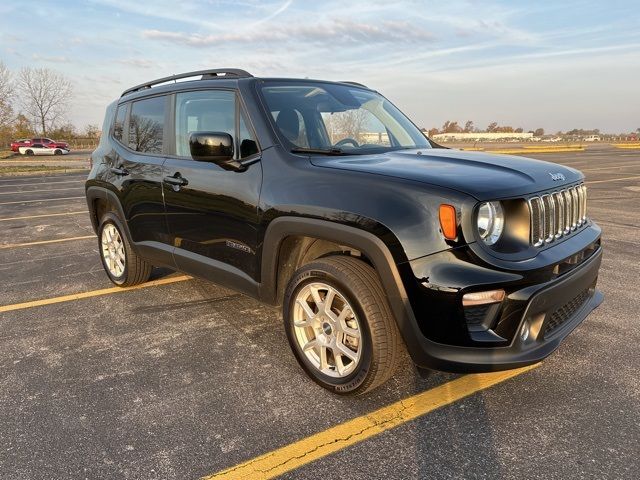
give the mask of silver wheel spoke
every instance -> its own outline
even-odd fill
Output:
[[[334,349],[334,355],[336,367],[337,371],[339,375],[344,375],[345,369],[344,363],[343,363],[341,355],[336,355]]]
[[[339,342],[337,342],[335,347],[339,356],[343,355],[350,359],[352,361],[356,361],[357,355],[357,353],[350,349],[350,348]]]
[[[306,301],[298,299],[296,303],[302,308],[305,318],[300,320],[294,321],[294,325],[297,327],[302,328],[311,326],[311,322],[315,316],[314,312],[311,309]]]
[[[334,312],[331,312],[331,308],[336,294],[336,291],[332,288],[330,288],[327,292],[326,296],[323,303],[324,307],[325,313]]]
[[[319,351],[320,349],[320,356],[319,354],[320,360],[320,370],[325,370],[328,368],[327,353],[327,347],[325,346],[320,346]]]
[[[320,295],[318,288],[312,285],[310,288],[311,293],[313,300],[316,304],[318,307],[323,303],[321,298]]]
[[[318,346],[318,343],[316,339],[315,338],[307,342],[303,347],[303,351],[305,351],[305,352],[313,349]]]
[[[338,317],[337,320],[340,330],[347,335],[359,339],[360,337],[360,331],[356,329],[350,328],[346,322],[347,316],[353,312],[349,306],[345,306]]]

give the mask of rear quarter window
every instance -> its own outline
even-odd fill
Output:
[[[136,101],[132,103],[129,122],[128,137],[128,142],[129,148],[139,152],[157,154],[161,154],[163,150],[163,142],[165,110],[166,100],[164,96],[160,96]]]
[[[123,141],[124,127],[126,118],[126,114],[128,106],[127,104],[123,104],[118,107],[114,124],[113,131],[113,137],[117,140],[122,143]]]

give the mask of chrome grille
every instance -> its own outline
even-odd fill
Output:
[[[566,235],[580,227],[586,223],[586,214],[587,194],[586,187],[582,184],[570,188],[530,198],[528,201],[530,214],[530,222],[531,242],[536,248],[549,243]]]

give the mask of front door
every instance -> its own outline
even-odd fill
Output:
[[[257,239],[258,205],[262,175],[261,163],[257,162],[250,165],[242,172],[226,170],[215,163],[196,161],[190,157],[189,136],[191,132],[226,132],[233,136],[235,141],[235,155],[237,159],[257,158],[259,154],[255,137],[241,108],[235,92],[231,90],[201,90],[175,93],[175,154],[166,159],[163,167],[165,180],[163,187],[169,234],[174,246],[174,257],[179,270],[227,284],[241,291],[253,292],[257,285]],[[180,178],[181,185],[177,185],[176,178]]]

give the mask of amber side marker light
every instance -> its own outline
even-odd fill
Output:
[[[441,229],[443,234],[445,238],[451,240],[455,240],[457,236],[457,221],[456,210],[454,206],[446,204],[441,204],[439,210],[439,217]]]

